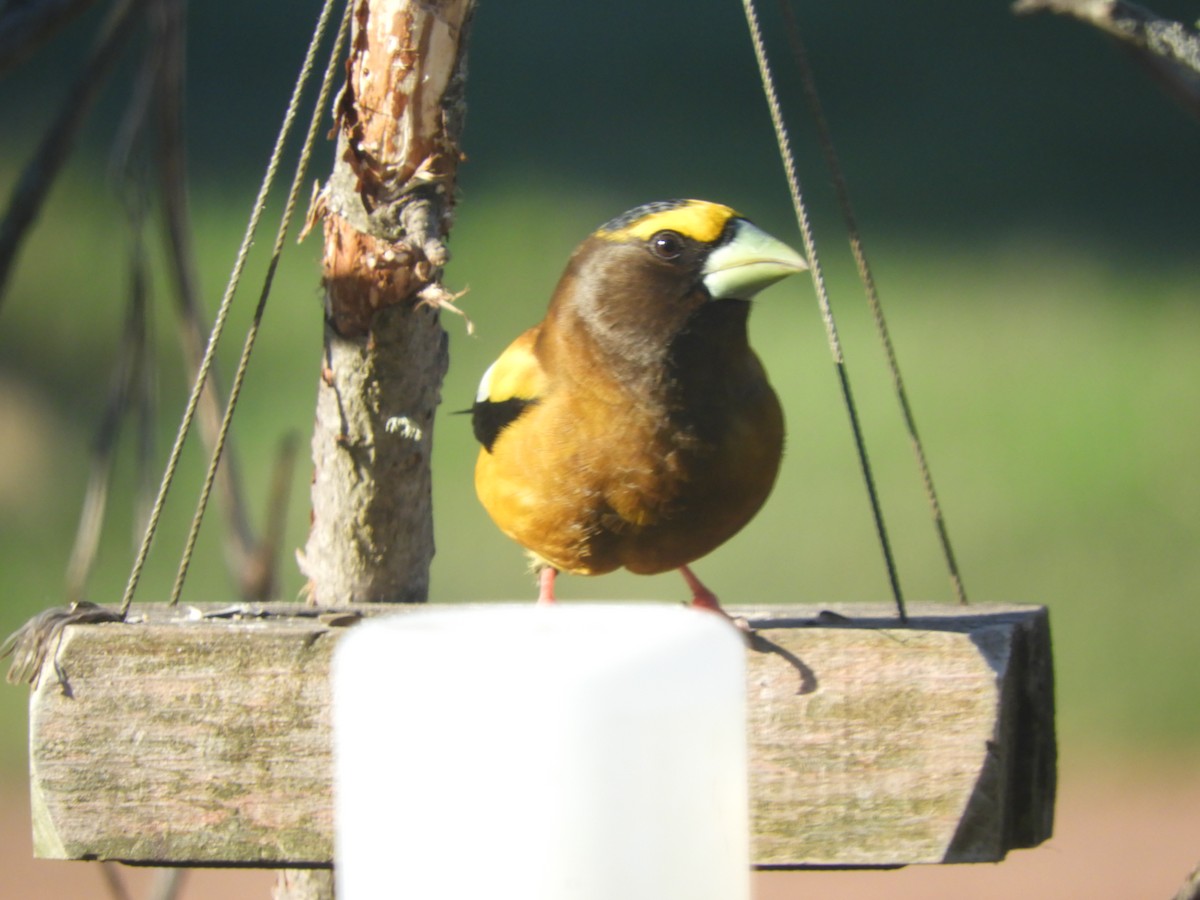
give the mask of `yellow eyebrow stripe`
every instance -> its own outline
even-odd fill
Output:
[[[599,231],[596,236],[609,240],[648,239],[657,232],[663,230],[672,230],[686,237],[702,243],[712,243],[719,238],[730,218],[736,217],[737,213],[729,207],[705,201],[691,200],[680,206],[651,214],[624,228],[614,231]]]

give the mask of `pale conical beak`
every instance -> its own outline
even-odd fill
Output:
[[[788,246],[744,219],[735,219],[733,237],[711,252],[702,271],[702,281],[714,299],[734,299],[747,300],[766,287],[790,275],[808,269],[805,258]]]

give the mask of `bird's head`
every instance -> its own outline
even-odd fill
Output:
[[[738,307],[730,312],[734,318],[745,321],[745,302],[764,288],[807,267],[804,257],[726,206],[699,200],[672,200],[644,204],[602,225],[577,248],[555,293],[551,314],[575,316],[602,344],[614,343],[626,357],[643,357],[666,345],[699,311],[712,306]]]
[[[634,268],[653,269],[675,276],[672,280],[694,289],[698,282],[712,299],[749,299],[761,290],[791,274],[808,268],[806,260],[790,247],[767,234],[727,206],[699,200],[672,200],[647,204],[629,211],[601,227],[592,237],[603,243],[623,245],[641,251],[643,263],[630,260]]]

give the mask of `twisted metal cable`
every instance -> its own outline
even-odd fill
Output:
[[[178,604],[234,413],[271,289],[274,277],[303,182],[306,175],[323,114],[327,108],[335,74],[344,49],[349,28],[351,6],[347,5],[323,78],[280,222],[254,316],[247,332],[203,485],[186,541],[169,601],[170,606]]]
[[[820,264],[812,231],[797,175],[789,136],[784,121],[753,0],[742,0],[758,67],[790,193],[794,211],[802,237],[830,347],[853,434],[854,441],[898,616],[901,622],[907,623],[907,614],[897,570],[851,386],[841,343]]]
[[[831,134],[815,84],[815,80],[793,11],[788,0],[779,0],[804,91],[816,128],[817,137],[826,162],[847,229],[851,250],[883,350],[887,366],[914,454],[955,597],[960,604],[966,605],[968,600],[928,461],[902,377],[899,364],[870,267],[840,161],[833,144]]]
[[[145,565],[148,554],[159,524],[167,493],[173,483],[184,443],[190,430],[201,394],[208,379],[215,355],[255,234],[278,170],[284,147],[293,127],[302,93],[311,75],[317,50],[325,34],[335,0],[325,0],[295,85],[255,202],[200,363],[139,548],[135,557],[119,610],[122,620],[126,617]]]

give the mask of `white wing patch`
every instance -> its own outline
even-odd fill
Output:
[[[493,362],[484,373],[481,379],[475,398],[476,402],[481,403],[489,400],[491,377],[497,363]]]

